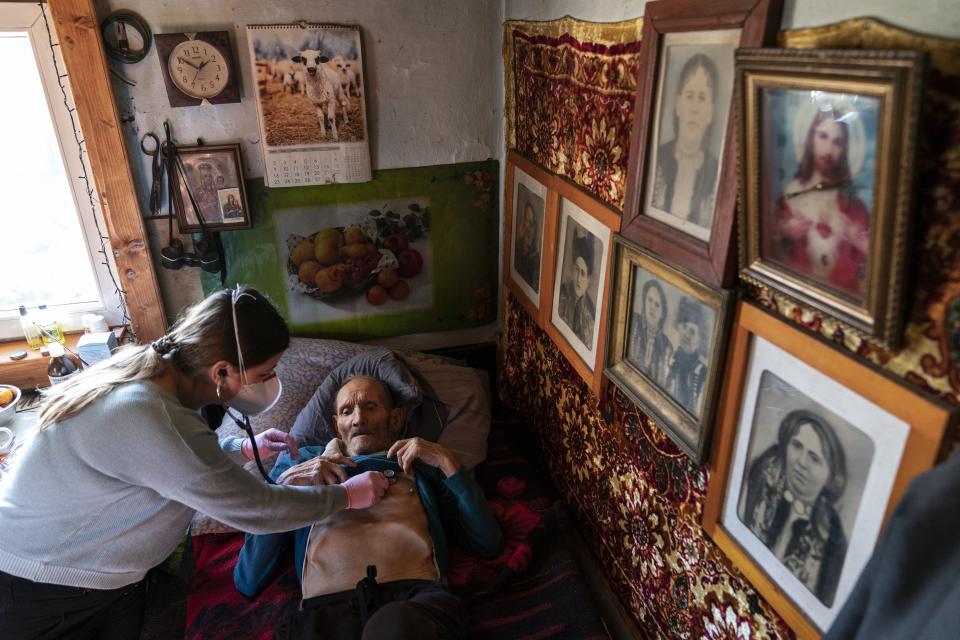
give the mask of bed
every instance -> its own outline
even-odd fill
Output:
[[[431,393],[442,402],[449,423],[463,426],[459,433],[445,434],[449,448],[461,448],[457,455],[477,462],[474,471],[504,532],[505,543],[499,558],[483,561],[452,547],[447,578],[453,591],[465,599],[470,613],[468,638],[568,638],[587,639],[608,637],[589,588],[566,546],[558,542],[562,528],[571,526],[533,449],[523,443],[522,426],[506,415],[493,417],[484,373],[445,359],[413,352],[400,352],[404,360],[426,378]],[[297,609],[301,598],[291,555],[273,582],[255,598],[243,597],[233,586],[233,570],[244,535],[200,515],[191,527],[194,575],[187,600],[185,637],[190,639],[271,638],[282,617]],[[254,425],[255,430],[289,425],[328,373],[369,347],[339,341],[295,339],[277,369],[285,389],[277,407]],[[235,426],[228,424],[220,429],[229,433]]]

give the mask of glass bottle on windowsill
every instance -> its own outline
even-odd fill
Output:
[[[37,327],[34,323],[34,318],[29,315],[25,306],[20,305],[19,310],[21,327],[25,337],[29,349],[40,349],[43,344]]]
[[[50,358],[47,371],[51,385],[58,384],[64,382],[81,371],[78,367],[66,354],[62,344],[55,342],[51,342],[48,346]]]
[[[65,338],[62,327],[50,310],[44,305],[39,305],[39,319],[36,321],[40,328],[40,336],[43,344],[48,344],[55,341],[64,344]]]

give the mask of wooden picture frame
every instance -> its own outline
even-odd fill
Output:
[[[761,50],[741,50],[736,57],[742,127],[740,131],[743,212],[741,226],[741,277],[784,294],[841,321],[892,349],[902,344],[914,184],[915,152],[925,58],[919,51]],[[822,137],[833,145],[820,148],[816,142]]]
[[[503,272],[505,284],[534,318],[538,318],[542,301],[550,296],[544,296],[542,284],[550,264],[545,258],[553,254],[552,241],[559,201],[557,193],[547,185],[553,183],[551,174],[516,153],[509,155],[505,172],[504,239]],[[518,226],[526,226],[526,230],[518,233]]]
[[[599,395],[604,381],[602,361],[605,349],[608,307],[605,303],[609,280],[612,234],[619,231],[621,219],[620,213],[584,191],[577,185],[565,178],[557,176],[512,149],[507,155],[506,184],[504,199],[505,214],[503,272],[504,284],[536,322],[551,338],[592,390]],[[559,314],[559,293],[565,282],[563,269],[571,266],[563,262],[567,238],[563,237],[563,211],[566,206],[568,211],[576,209],[582,221],[600,241],[601,250],[597,251],[589,288],[594,304],[595,331],[591,333],[590,345],[588,349]],[[541,256],[539,305],[535,303],[513,277],[512,255],[514,218],[513,213],[518,169],[546,189]]]
[[[729,326],[732,293],[711,286],[669,265],[634,243],[618,235],[615,239],[614,278],[609,304],[612,308],[606,356],[606,375],[629,397],[645,410],[684,452],[699,465],[705,457],[718,398]]]
[[[756,47],[772,41],[780,22],[781,0],[662,0],[645,5],[640,67],[624,207],[623,236],[713,285],[731,287],[735,276],[734,218],[737,189],[733,107],[734,51],[738,46]]]
[[[177,151],[193,198],[200,210],[207,231],[227,231],[252,228],[252,214],[249,208],[244,183],[244,175],[239,143],[206,146],[178,147]],[[170,173],[176,179],[175,206],[177,221],[181,233],[197,233],[203,230],[186,189],[179,169]]]
[[[822,340],[753,305],[740,302],[734,324],[715,439],[710,461],[713,471],[703,514],[703,529],[801,638],[817,638],[833,622],[872,552],[881,529],[912,478],[933,466],[957,417],[955,409],[848,355]]]

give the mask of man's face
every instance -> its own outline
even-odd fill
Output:
[[[573,269],[573,276],[574,292],[577,298],[582,297],[585,293],[590,280],[590,275],[585,260],[581,257],[577,257],[574,262]]]
[[[527,248],[532,248],[535,240],[534,217],[533,208],[528,204],[523,207],[523,214],[521,220],[521,226],[520,237],[522,245]]]
[[[845,143],[842,125],[833,120],[827,119],[819,123],[814,131],[813,148],[814,158],[816,167],[823,176],[830,176],[845,152]]]
[[[694,322],[688,321],[677,323],[677,331],[679,339],[679,346],[681,350],[689,354],[695,353],[699,349],[701,337],[698,325]]]
[[[389,394],[385,386],[380,381],[368,378],[353,378],[340,388],[335,401],[336,413],[333,417],[338,436],[344,443],[348,455],[370,454],[388,449],[395,439],[395,434],[400,428],[401,409],[393,409]]]

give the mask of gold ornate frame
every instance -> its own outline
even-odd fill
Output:
[[[904,293],[914,193],[914,159],[925,57],[921,53],[905,51],[869,51],[749,49],[738,51],[736,66],[740,129],[741,200],[742,204],[740,268],[741,279],[768,287],[819,310],[894,349],[901,344],[904,319]],[[761,190],[766,167],[761,165],[761,152],[766,141],[762,135],[762,92],[771,89],[822,90],[877,97],[880,105],[876,144],[876,170],[873,180],[873,204],[870,216],[870,236],[864,299],[860,302],[761,257]]]
[[[615,273],[608,306],[612,306],[608,336],[605,373],[627,396],[644,409],[684,452],[698,464],[704,460],[715,413],[727,340],[732,294],[727,291],[708,285],[660,260],[653,254],[618,234],[615,238],[614,269]],[[627,360],[629,323],[634,303],[635,267],[639,267],[679,290],[692,299],[711,308],[715,314],[703,393],[704,397],[699,419],[692,415],[663,389]]]

